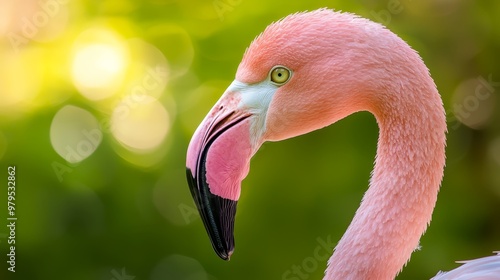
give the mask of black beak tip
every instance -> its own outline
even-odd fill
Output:
[[[195,178],[189,168],[187,168],[187,178],[192,196],[198,209],[204,225],[210,239],[213,248],[217,255],[222,259],[228,261],[233,253],[234,249],[234,221],[237,205],[237,201],[220,197],[211,193],[204,177],[205,175],[205,169],[200,171],[200,178]]]
[[[233,250],[229,250],[231,251],[217,252],[217,255],[222,259],[226,261],[229,261],[232,254],[233,254]]]

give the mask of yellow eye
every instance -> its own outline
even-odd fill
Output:
[[[276,84],[281,85],[287,82],[289,79],[291,75],[291,71],[288,69],[282,66],[276,66],[278,67],[274,67],[271,71],[270,76],[271,81]]]

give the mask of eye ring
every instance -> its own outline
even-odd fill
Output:
[[[292,74],[291,70],[283,66],[279,65],[272,68],[269,75],[270,75],[270,81],[275,84],[280,86],[286,83],[291,78]]]

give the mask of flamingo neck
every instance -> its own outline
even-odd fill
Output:
[[[406,86],[386,94],[378,109],[372,111],[376,118],[380,129],[375,165],[369,187],[356,214],[346,232],[336,247],[335,251],[328,263],[325,280],[338,279],[394,279],[409,259],[412,252],[419,248],[419,240],[430,222],[442,177],[445,159],[445,138],[446,126],[443,106],[439,95],[431,78],[426,72],[420,79],[407,79]],[[421,81],[419,85],[413,84],[416,80]]]

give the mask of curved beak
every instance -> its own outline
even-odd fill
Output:
[[[249,168],[249,161],[252,155],[252,148],[250,142],[250,113],[237,108],[237,101],[233,95],[231,99],[225,94],[213,108],[197,129],[190,142],[187,155],[187,180],[194,200],[214,250],[220,258],[228,261],[234,250],[234,221],[241,182],[248,172]]]
[[[195,176],[189,167],[187,169],[187,178],[191,193],[204,224],[206,230],[209,236],[213,249],[220,258],[224,260],[229,260],[234,250],[234,219],[236,212],[237,201],[226,199],[210,193],[208,185],[204,176]]]

